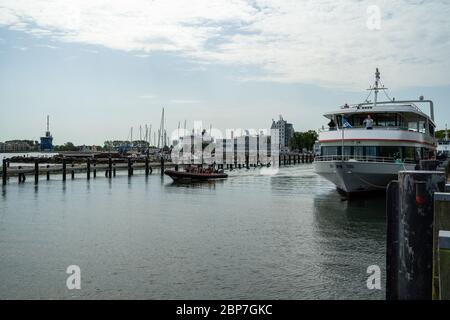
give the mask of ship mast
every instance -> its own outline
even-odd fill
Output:
[[[374,91],[374,109],[377,105],[378,101],[378,94],[380,90],[384,90],[389,89],[382,86],[380,86],[380,82],[381,76],[380,78],[381,73],[379,72],[379,68],[376,68],[375,77],[375,83],[373,87],[371,87],[368,89],[366,90],[373,91]]]
[[[378,98],[379,87],[380,73],[378,68],[376,68],[375,79],[374,102],[374,107],[376,107]]]

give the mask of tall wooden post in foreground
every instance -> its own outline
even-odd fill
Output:
[[[432,298],[432,283],[433,275],[432,271],[433,259],[433,214],[434,204],[433,197],[435,192],[443,191],[445,187],[445,176],[444,172],[426,171],[400,171],[398,175],[398,216],[388,218],[388,237],[387,250],[388,254],[387,267],[387,297],[402,300],[428,300]],[[388,190],[393,193],[387,195],[391,202],[388,206],[395,205],[395,187],[391,186]],[[394,207],[387,210],[388,214],[392,214]]]

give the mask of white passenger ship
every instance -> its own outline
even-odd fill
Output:
[[[399,170],[414,170],[422,159],[434,159],[436,155],[436,145],[433,101],[421,98],[417,100],[398,101],[389,98],[380,82],[380,73],[377,67],[375,77],[375,85],[367,90],[374,92],[374,100],[354,105],[344,105],[340,110],[327,113],[323,115],[330,121],[328,129],[319,131],[318,148],[319,154],[315,157],[314,168],[317,173],[334,183],[338,189],[347,193],[355,193],[380,190],[385,189],[389,182],[396,179]],[[378,95],[381,90],[386,94],[388,101],[378,101]],[[428,105],[429,115],[419,108]],[[364,121],[370,117],[373,121]]]

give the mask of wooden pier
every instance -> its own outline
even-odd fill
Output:
[[[116,176],[117,172],[126,171],[129,177],[134,175],[135,170],[140,170],[147,176],[153,173],[153,169],[159,169],[162,176],[166,168],[178,168],[178,166],[183,164],[175,164],[163,157],[156,158],[147,156],[143,158],[123,157],[111,157],[99,159],[88,157],[74,157],[57,159],[45,158],[24,158],[23,163],[19,162],[16,158],[12,163],[10,159],[3,159],[1,168],[2,184],[6,185],[11,178],[15,177],[19,183],[24,183],[28,177],[34,178],[34,183],[38,184],[41,176],[45,176],[46,180],[50,180],[51,176],[60,176],[62,181],[66,181],[68,175],[72,179],[84,173],[87,180],[97,177],[101,172],[107,178],[112,178]],[[301,154],[287,153],[278,155],[278,165],[281,166],[295,165],[314,162],[314,156],[311,154]],[[269,165],[260,163],[251,163],[250,163],[247,157],[243,163],[235,161],[227,164],[216,164],[217,167],[224,170],[247,169]]]

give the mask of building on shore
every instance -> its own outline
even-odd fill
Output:
[[[11,141],[0,142],[0,152],[4,153],[9,152],[28,152],[37,151],[38,149],[38,143],[37,141],[27,140],[9,140]]]
[[[289,145],[290,141],[294,135],[294,129],[292,124],[283,119],[283,118],[280,114],[278,122],[272,119],[271,131],[272,130],[278,130],[279,135],[280,151],[283,152],[288,152],[289,150]]]

